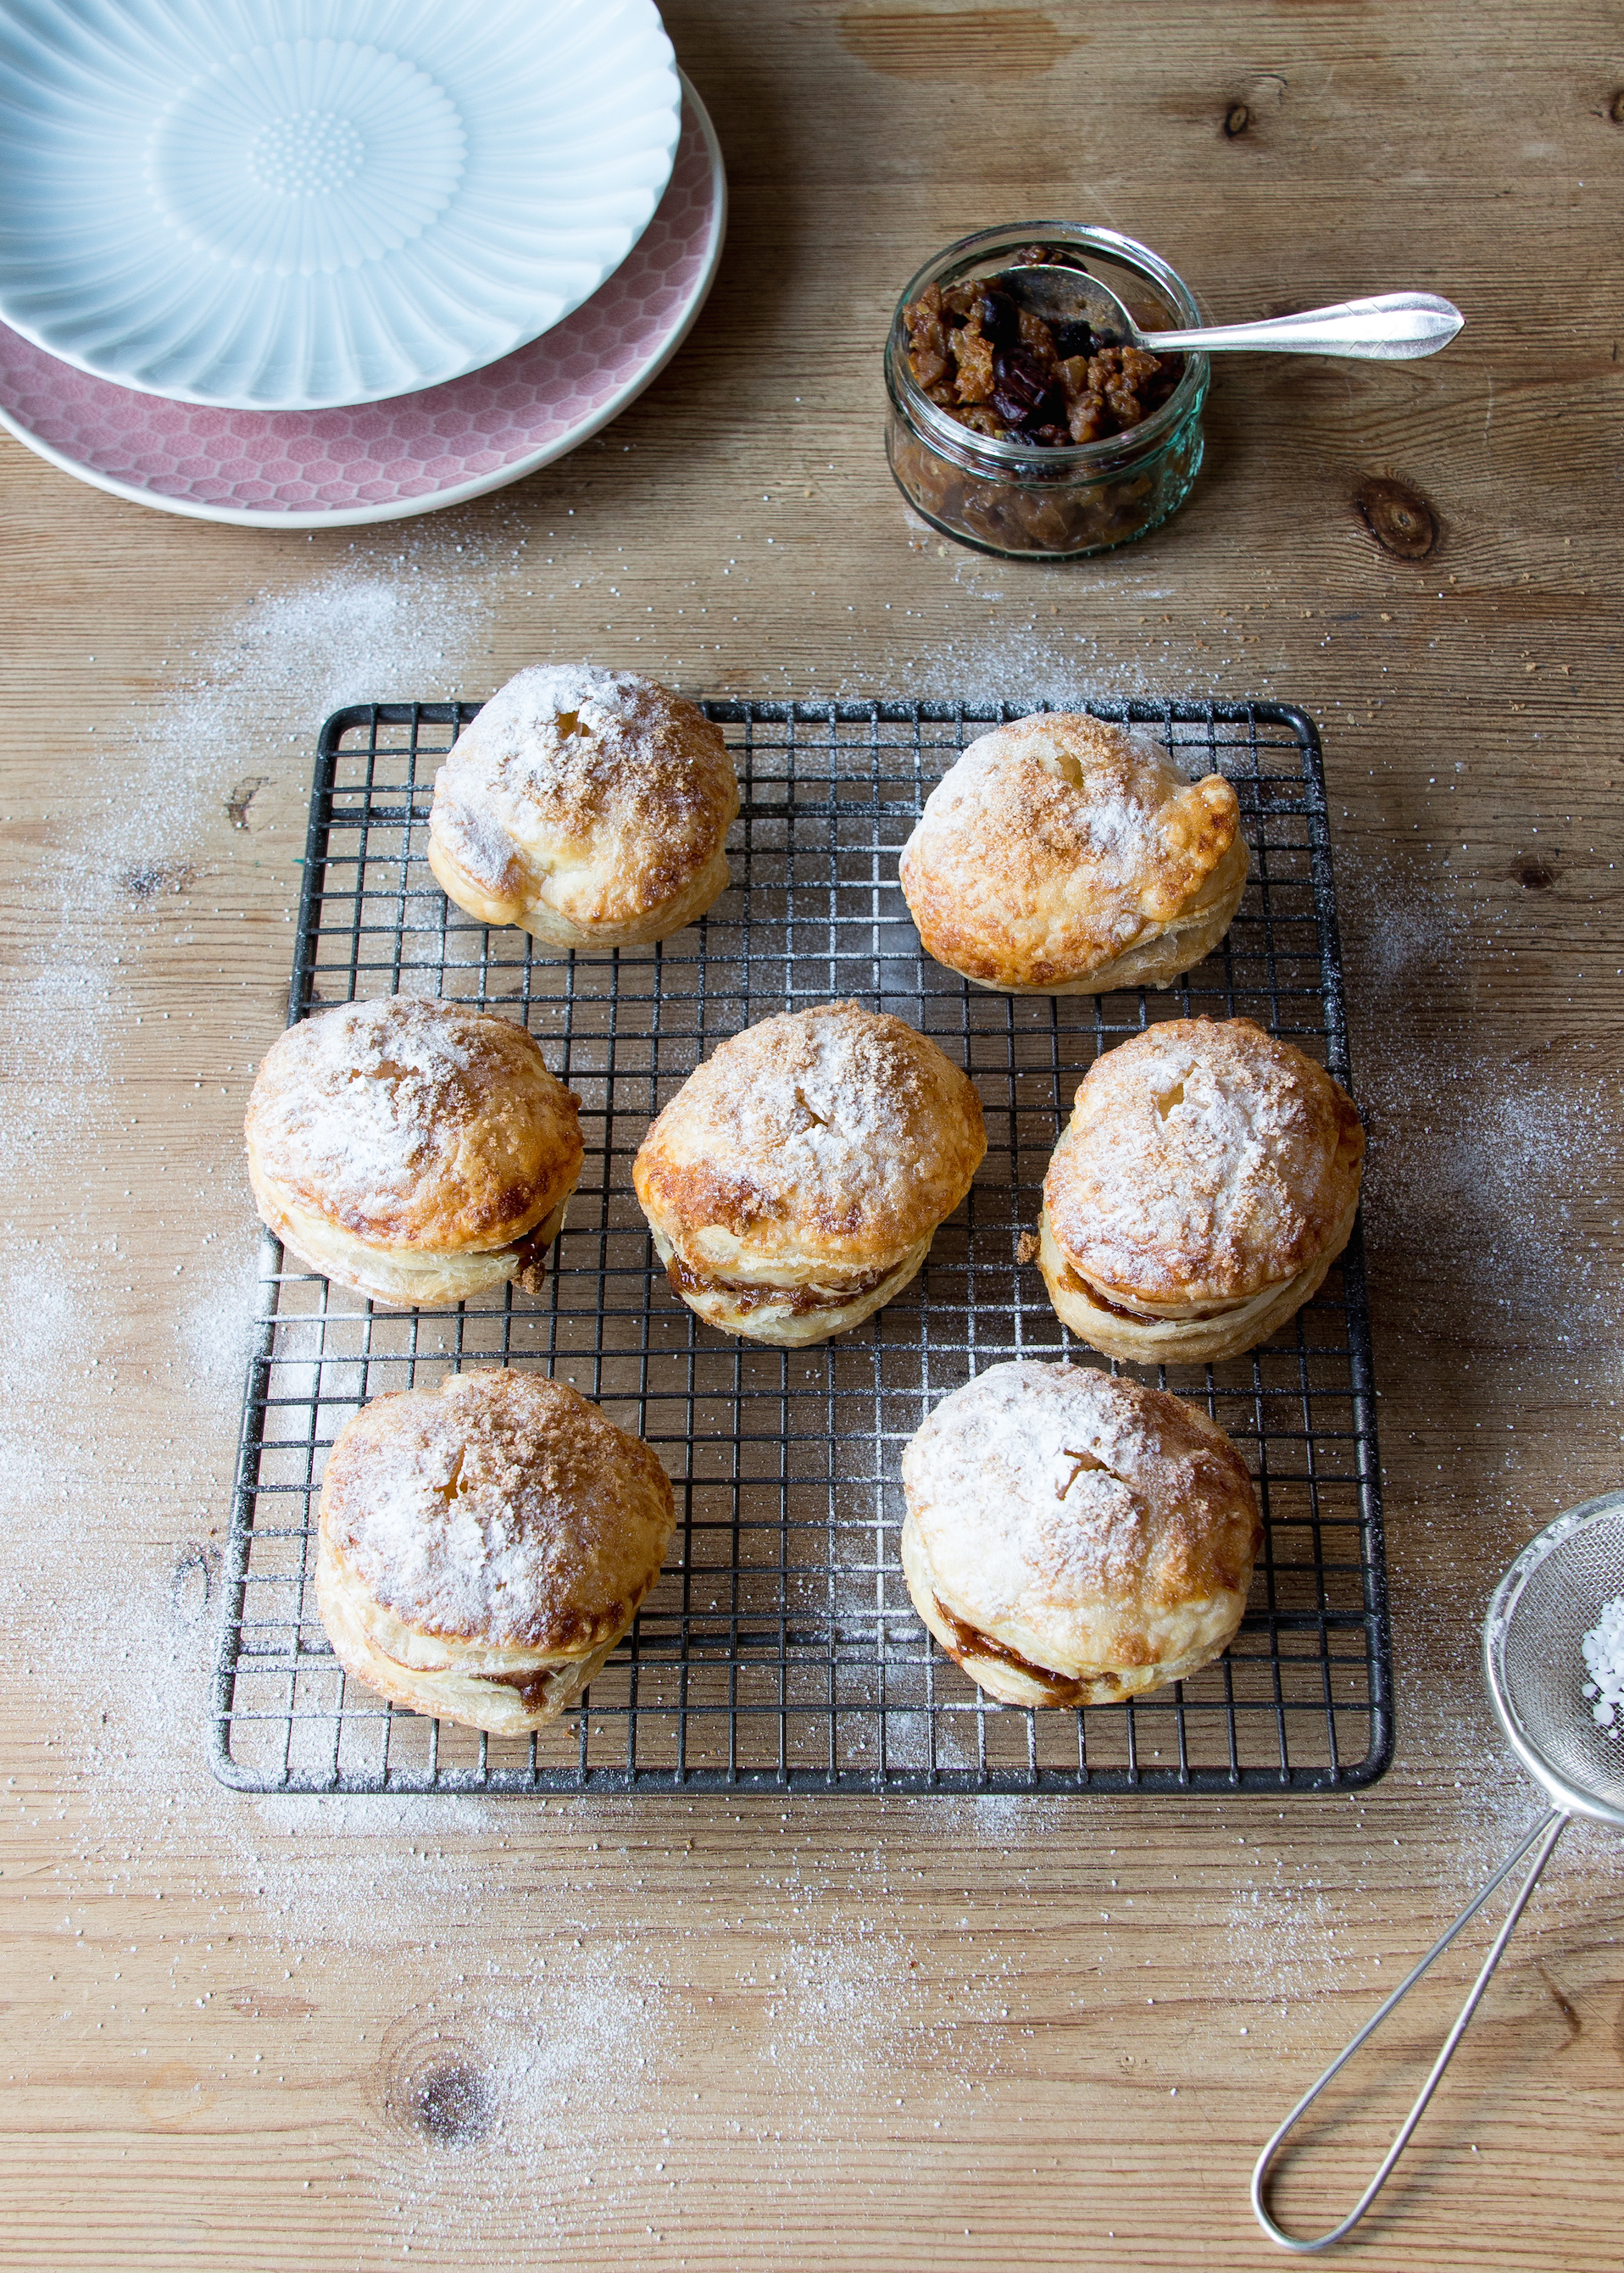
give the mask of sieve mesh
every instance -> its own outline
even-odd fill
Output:
[[[1518,1752],[1557,1802],[1624,1827],[1624,1738],[1597,1725],[1582,1688],[1588,1677],[1580,1645],[1608,1602],[1624,1593],[1624,1494],[1575,1512],[1537,1540],[1508,1572],[1490,1614],[1486,1632],[1489,1680],[1497,1707]]]

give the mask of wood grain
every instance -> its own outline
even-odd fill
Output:
[[[673,0],[667,21],[725,141],[733,204],[726,261],[703,321],[658,384],[598,439],[535,478],[444,517],[307,539],[172,521],[82,489],[0,436],[0,576],[4,579],[4,1033],[6,1727],[1,2263],[34,2268],[455,2265],[1265,2267],[1245,2186],[1260,2137],[1534,1810],[1481,1701],[1476,1630],[1492,1578],[1538,1522],[1620,1478],[1620,621],[1618,529],[1624,42],[1600,5],[1244,0],[1223,10]],[[1101,1802],[254,1805],[211,1785],[201,1763],[212,1604],[236,1444],[237,1324],[253,1245],[238,1152],[246,1084],[282,1022],[314,730],[338,694],[475,695],[546,653],[646,667],[697,693],[1270,695],[1305,704],[1324,727],[1360,1096],[1372,1130],[1370,1235],[1401,1715],[1398,1763],[1370,1794],[1273,1807]],[[900,281],[957,233],[1060,210],[1154,243],[1224,319],[1406,285],[1448,292],[1469,323],[1446,356],[1407,369],[1234,358],[1214,384],[1206,468],[1187,510],[1142,547],[1065,568],[1007,567],[945,546],[908,518],[884,471],[878,345]],[[1386,2269],[1586,2269],[1616,2262],[1624,2022],[1617,1842],[1571,1834],[1357,2259]],[[1289,2217],[1327,2220],[1356,2193],[1471,1965],[1467,1952],[1412,2003],[1281,2190]]]

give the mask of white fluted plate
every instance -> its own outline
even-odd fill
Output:
[[[0,319],[37,346],[95,376],[177,401],[265,410],[318,409],[387,399],[480,370],[557,325],[619,268],[652,216],[671,174],[680,124],[680,91],[671,47],[652,0],[12,0],[0,10]]]

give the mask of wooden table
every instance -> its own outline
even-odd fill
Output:
[[[1492,1729],[1476,1666],[1481,1607],[1509,1551],[1555,1511],[1620,1480],[1618,502],[1624,44],[1600,5],[966,6],[913,0],[673,0],[672,33],[723,134],[734,203],[725,266],[701,326],[660,381],[604,436],[538,477],[437,520],[304,538],[186,523],[94,494],[4,440],[6,721],[6,1400],[5,2157],[0,2262],[32,2268],[500,2266],[1266,2266],[1245,2186],[1259,2138],[1534,1811]],[[485,693],[527,660],[584,654],[707,692],[1068,697],[1136,691],[1301,701],[1324,726],[1360,1096],[1373,1136],[1368,1205],[1401,1724],[1395,1768],[1368,1794],[1277,1803],[732,1801],[254,1803],[212,1784],[202,1762],[213,1572],[225,1522],[255,1246],[237,1136],[251,1070],[282,1024],[314,729],[341,699]],[[1220,368],[1195,498],[1143,546],[1069,567],[1006,566],[940,544],[903,510],[882,458],[879,343],[898,285],[932,249],[975,225],[1058,210],[1149,239],[1225,318],[1407,285],[1447,291],[1469,327],[1440,359],[1396,369],[1272,358]],[[1617,1842],[1575,1832],[1556,1859],[1446,2089],[1357,2255],[1379,2267],[1589,2268],[1617,2262],[1624,2015]],[[1282,2202],[1302,2225],[1352,2199],[1473,1961],[1462,1951],[1406,2014]]]

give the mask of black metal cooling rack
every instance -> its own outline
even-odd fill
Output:
[[[1320,746],[1305,715],[1275,704],[1099,704],[1100,715],[1147,723],[1193,772],[1221,769],[1236,785],[1254,858],[1253,881],[1222,949],[1165,993],[1017,999],[977,990],[923,956],[896,881],[896,856],[933,782],[974,736],[1036,705],[708,703],[737,753],[744,804],[733,836],[733,883],[701,924],[659,947],[600,958],[546,957],[518,930],[485,928],[447,903],[422,857],[434,769],[476,705],[382,704],[341,710],[320,734],[289,1015],[398,989],[458,997],[521,1017],[582,1100],[587,1163],[544,1293],[446,1311],[385,1312],[294,1269],[267,1237],[260,1335],[247,1384],[217,1683],[213,1764],[225,1782],[252,1791],[483,1792],[747,1789],[981,1792],[1317,1790],[1369,1783],[1388,1765],[1394,1733],[1369,1325],[1359,1239],[1280,1339],[1237,1361],[1156,1371],[1156,1381],[1202,1404],[1243,1450],[1259,1485],[1267,1535],[1244,1624],[1222,1662],[1132,1705],[1034,1712],[994,1703],[935,1647],[913,1610],[898,1563],[900,1450],[929,1408],[971,1374],[1016,1354],[1097,1360],[1062,1329],[1019,1241],[1036,1221],[1042,1172],[1081,1074],[1103,1046],[1162,1016],[1248,1014],[1350,1077]],[[556,1371],[656,1446],[678,1487],[673,1560],[580,1709],[530,1739],[501,1740],[390,1708],[339,1669],[313,1602],[315,1492],[335,1430],[368,1397],[492,1362]],[[978,1082],[990,1145],[969,1200],[939,1232],[926,1272],[874,1319],[826,1345],[788,1352],[728,1339],[701,1324],[668,1288],[630,1188],[631,1159],[653,1114],[718,1040],[774,1011],[840,996],[891,1010],[936,1039]]]

